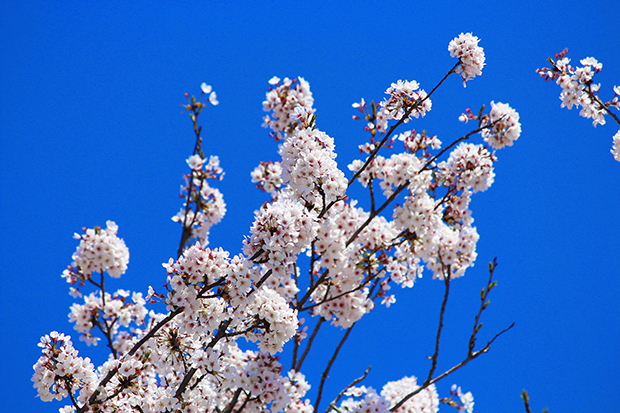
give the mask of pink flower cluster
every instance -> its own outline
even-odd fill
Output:
[[[118,226],[112,221],[106,221],[107,228],[103,230],[100,226],[93,229],[85,229],[85,234],[80,235],[76,233],[73,238],[80,240],[80,244],[72,257],[73,260],[72,265],[73,269],[63,271],[63,277],[72,284],[76,281],[75,274],[79,273],[83,279],[88,279],[93,272],[102,272],[107,271],[110,276],[117,278],[126,272],[129,259],[129,252],[123,240],[117,237]]]
[[[259,166],[257,166],[251,174],[252,182],[256,184],[258,188],[267,192],[276,197],[276,192],[280,190],[283,185],[282,174],[282,168],[279,162],[261,162]]]
[[[566,49],[555,55],[556,61],[549,59],[552,64],[552,68],[544,68],[535,70],[546,80],[554,80],[563,89],[560,95],[561,107],[566,107],[570,110],[573,106],[577,107],[581,106],[580,116],[593,119],[593,126],[606,123],[605,115],[610,114],[616,122],[620,124],[618,117],[611,112],[611,107],[620,110],[620,86],[613,86],[614,95],[611,100],[604,103],[599,94],[600,84],[595,84],[592,78],[602,70],[602,64],[592,57],[580,60],[582,67],[574,67],[570,65],[570,59],[565,57],[569,49]],[[620,161],[620,150],[617,142],[618,132],[613,139],[613,144],[611,152],[615,160]]]
[[[42,355],[34,366],[34,372],[32,380],[40,398],[44,401],[61,400],[70,394],[82,403],[94,392],[98,378],[94,370],[94,366],[88,358],[78,357],[78,351],[74,349],[70,336],[53,331],[48,335],[43,336],[38,346],[42,348]]]
[[[602,63],[598,62],[595,58],[591,57],[580,60],[582,66],[574,67],[570,65],[570,59],[564,56],[568,50],[565,50],[557,55],[557,60],[551,69],[545,68],[536,70],[545,80],[555,80],[558,85],[562,88],[560,99],[562,100],[561,107],[566,107],[570,110],[573,106],[577,107],[581,106],[580,116],[593,119],[593,125],[601,124],[605,124],[605,106],[600,100],[598,96],[600,85],[593,83],[593,77],[602,70]],[[620,109],[620,101],[618,97],[620,91],[614,87],[615,94],[612,100],[606,105]]]
[[[406,123],[413,117],[417,118],[421,116],[425,116],[427,112],[431,110],[432,104],[431,100],[427,98],[427,94],[423,89],[419,89],[419,84],[415,81],[406,81],[398,80],[397,83],[392,83],[385,93],[391,96],[380,103],[381,107],[386,114],[386,119],[395,119],[400,120],[407,112],[408,114],[404,121]]]
[[[316,220],[316,213],[312,210],[308,211],[301,203],[288,199],[283,199],[264,206],[257,214],[251,230],[251,235],[249,239],[244,240],[244,253],[249,257],[260,254],[258,258],[266,267],[274,272],[274,282],[285,282],[294,272],[293,266],[297,259],[297,255],[307,249],[316,235],[319,226]]]
[[[69,321],[75,323],[74,329],[82,334],[80,340],[85,341],[88,345],[92,344],[96,345],[100,339],[92,334],[92,330],[97,326],[106,330],[112,335],[116,335],[120,326],[128,327],[130,323],[142,324],[147,313],[145,306],[146,302],[143,298],[141,293],[137,292],[131,293],[125,290],[118,290],[112,295],[105,292],[105,301],[100,294],[94,293],[84,296],[84,304],[80,304],[74,303],[69,314]],[[128,299],[131,294],[131,303]]]
[[[512,146],[515,140],[517,140],[521,133],[521,125],[519,121],[519,114],[512,108],[508,104],[491,102],[492,108],[488,116],[490,120],[483,121],[483,125],[492,124],[491,128],[484,129],[481,133],[485,141],[489,143],[494,149],[500,149],[506,146]]]
[[[268,82],[272,85],[269,89],[266,99],[263,103],[263,109],[266,113],[272,111],[272,118],[268,114],[262,119],[264,120],[263,127],[269,127],[272,131],[272,135],[277,141],[285,139],[288,135],[292,134],[299,123],[298,117],[295,113],[296,106],[302,106],[310,113],[314,113],[313,105],[314,101],[310,88],[309,83],[301,77],[294,79],[285,78],[280,85],[281,79],[275,76]]]
[[[485,63],[485,55],[482,47],[478,46],[479,39],[471,33],[462,34],[450,41],[448,48],[451,57],[457,57],[461,63],[461,65],[457,67],[456,72],[460,74],[463,79],[463,86],[466,86],[466,82],[481,74]]]
[[[309,128],[295,130],[293,134],[289,136],[281,146],[279,152],[282,157],[282,180],[287,183],[292,190],[296,198],[319,210],[331,202],[344,196],[347,186],[347,180],[342,171],[338,169],[336,161],[335,147],[333,138],[318,130]]]
[[[355,208],[355,201],[350,203],[339,202],[334,205],[327,220],[319,228],[315,243],[315,251],[321,258],[316,260],[314,272],[318,273],[322,267],[329,271],[329,282],[317,286],[311,297],[313,302],[317,304],[313,311],[313,315],[319,315],[328,320],[332,320],[332,324],[346,328],[350,326],[374,308],[374,303],[369,296],[369,289],[365,287],[367,274],[364,270],[373,271],[378,263],[374,262],[367,251],[379,250],[397,236],[397,230],[383,218],[374,219],[367,228],[361,232],[357,240],[349,246],[346,245],[348,239],[363,222],[367,219],[369,214],[360,208]],[[365,268],[361,263],[365,261],[369,262]]]
[[[482,145],[478,145],[462,142],[452,151],[447,161],[439,162],[438,167],[437,178],[444,186],[456,185],[457,190],[472,189],[473,192],[484,191],[489,188],[494,181],[495,175],[493,168],[493,164],[496,160],[496,156],[492,154]]]
[[[250,318],[254,317],[265,323],[267,327],[259,334],[248,333],[247,338],[252,341],[259,341],[258,345],[261,351],[273,354],[281,351],[284,344],[297,333],[298,323],[297,312],[291,309],[283,297],[275,291],[264,286],[254,293],[253,301],[246,309],[246,313]]]

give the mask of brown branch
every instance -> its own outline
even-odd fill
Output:
[[[218,328],[218,331],[214,338],[211,340],[207,346],[207,348],[213,348],[217,342],[221,339],[226,336],[226,330],[231,323],[232,322],[232,318],[226,320],[221,322]],[[197,370],[195,367],[191,367],[184,377],[176,392],[174,397],[180,397],[185,390],[187,385]]]
[[[467,364],[472,360],[485,353],[490,349],[490,346],[493,342],[497,338],[505,332],[511,329],[514,325],[514,322],[511,325],[494,336],[493,339],[488,342],[486,346],[470,355],[469,355],[461,362],[430,381],[427,384],[426,382],[416,390],[410,393],[397,403],[397,404],[390,408],[390,411],[393,412],[400,407],[410,399],[425,389],[453,373],[463,367]]]
[[[329,361],[328,364],[321,377],[321,380],[316,401],[315,400],[314,411],[315,413],[318,411],[318,407],[322,396],[324,385],[327,378],[330,370],[337,357],[340,350],[344,344],[348,337],[351,331],[355,324],[348,328],[345,334],[341,340],[336,348],[332,357]]]
[[[524,401],[525,409],[527,413],[532,413],[532,412],[529,405],[529,398],[528,394],[526,390],[523,390],[521,397]]]
[[[296,308],[299,311],[302,307],[303,309],[303,304],[309,299],[314,290],[328,278],[329,274],[329,269],[326,269],[323,273],[319,278],[316,283],[310,286],[301,301],[298,302]]]
[[[320,317],[311,335],[304,351],[299,361],[295,367],[294,360],[293,363],[293,367],[295,371],[300,371],[302,365],[309,351],[316,336],[318,332],[320,327],[325,320],[323,317]]]
[[[242,388],[237,388],[237,389],[234,394],[233,397],[229,403],[226,407],[222,412],[223,413],[231,413],[234,407],[238,401],[240,395],[243,390]]]
[[[435,347],[435,351],[432,357],[432,364],[427,378],[424,383],[425,384],[431,381],[434,373],[436,369],[438,359],[440,343],[440,339],[443,327],[443,321],[449,295],[450,283],[450,266],[447,267],[447,272],[442,262],[442,269],[444,273],[444,277],[445,291],[440,313],[439,325],[437,331]]]
[[[371,368],[371,366],[369,366],[365,371],[362,376],[354,380],[345,388],[341,391],[338,395],[330,404],[324,413],[328,413],[331,409],[332,411],[338,402],[350,388],[354,386],[364,380],[368,374]]]

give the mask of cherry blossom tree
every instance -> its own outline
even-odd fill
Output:
[[[368,140],[359,147],[360,159],[349,164],[347,173],[337,164],[334,138],[319,129],[310,85],[304,78],[272,78],[264,103],[264,125],[279,144],[279,161],[264,161],[251,172],[251,179],[269,198],[257,211],[242,251],[236,255],[210,244],[210,228],[224,217],[227,207],[222,193],[209,183],[224,178],[217,155],[205,155],[199,116],[203,109],[219,104],[211,87],[203,83],[199,97],[187,95],[186,109],[192,121],[195,142],[181,190],[182,208],[172,219],[182,227],[177,255],[162,265],[168,274],[162,286],[148,286],[148,294],[119,290],[110,294],[105,287],[106,277],[120,277],[128,270],[129,252],[114,221],[74,235],[79,244],[63,277],[70,285],[70,293],[78,300],[70,309],[70,318],[81,339],[89,345],[106,344],[111,355],[100,367],[77,353],[70,336],[54,331],[41,338],[42,355],[34,366],[33,384],[42,400],[68,400],[63,412],[290,412],[437,412],[441,403],[463,412],[473,412],[473,395],[455,384],[449,394],[439,395],[434,384],[490,350],[491,345],[509,326],[481,345],[478,341],[482,313],[488,307],[497,261],[490,262],[488,282],[481,290],[478,312],[472,315],[472,329],[463,360],[444,372],[437,372],[444,318],[452,282],[475,264],[478,235],[469,206],[473,194],[489,189],[495,178],[496,151],[514,144],[521,132],[518,113],[506,103],[491,102],[489,111],[465,109],[459,120],[469,129],[460,137],[446,144],[429,132],[407,128],[410,122],[430,114],[434,92],[453,74],[459,75],[464,85],[481,74],[486,59],[478,38],[467,32],[450,41],[448,51],[457,61],[428,93],[414,80],[399,80],[386,88],[387,97],[378,103],[362,100],[353,104]],[[361,385],[369,370],[341,390],[333,401],[322,400],[331,368],[354,325],[377,305],[390,306],[396,299],[395,288],[411,288],[426,271],[445,286],[430,369],[419,379],[412,375],[384,385],[381,390]],[[305,396],[310,387],[302,371],[318,334],[345,331],[321,376],[314,401]],[[355,185],[367,193],[366,210],[348,191]],[[292,353],[292,365],[284,367],[277,355],[284,350]],[[165,303],[165,313],[147,309],[148,304]]]

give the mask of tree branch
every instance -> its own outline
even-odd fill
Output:
[[[442,269],[444,273],[445,292],[441,308],[440,313],[439,325],[437,331],[435,347],[435,351],[432,357],[432,364],[427,378],[424,383],[425,384],[431,381],[437,365],[438,355],[439,355],[440,339],[443,327],[443,320],[447,304],[449,294],[450,282],[450,266],[447,267],[447,271],[446,271],[442,262]]]
[[[316,413],[318,411],[318,407],[321,399],[324,386],[326,380],[328,376],[330,370],[337,357],[340,350],[344,344],[348,337],[352,329],[355,325],[355,322],[351,327],[348,328],[345,334],[336,348],[332,357],[329,361],[327,366],[322,375],[317,397],[314,407],[314,412]]]
[[[333,410],[337,403],[348,390],[365,379],[371,369],[371,366],[368,366],[368,367],[365,371],[362,376],[354,380],[345,388],[341,391],[338,395],[330,404],[326,410],[325,413],[327,413],[331,410]]]

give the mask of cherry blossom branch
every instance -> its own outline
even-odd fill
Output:
[[[341,391],[337,396],[329,405],[325,412],[326,413],[327,413],[332,410],[337,410],[336,405],[338,402],[345,394],[348,390],[362,381],[366,378],[368,374],[371,369],[371,366],[368,366],[368,367],[365,371],[362,376],[357,378],[351,382],[348,386]]]
[[[321,381],[319,386],[318,393],[314,406],[314,412],[316,413],[318,411],[318,407],[321,399],[324,386],[326,380],[328,376],[330,370],[337,357],[340,350],[346,341],[352,329],[355,325],[355,323],[350,327],[348,328],[343,337],[336,348],[333,355],[329,361],[328,364],[321,377]]]
[[[440,343],[440,339],[443,327],[443,321],[448,299],[449,295],[450,283],[450,266],[447,267],[447,272],[442,261],[442,268],[444,273],[444,277],[445,291],[443,300],[440,312],[439,325],[437,331],[435,347],[435,351],[431,359],[432,363],[428,376],[424,383],[425,384],[429,383],[432,379],[434,373],[436,369],[438,359]]]
[[[347,241],[345,245],[347,246],[351,244],[368,225],[378,215],[409,185],[411,181],[407,180],[397,188],[390,196],[376,211],[370,213],[369,217],[367,219],[351,236]],[[465,135],[459,138],[443,149],[438,154],[432,158],[422,167],[418,173],[428,169],[435,161],[437,159],[448,150],[458,143],[467,139],[474,134],[488,128],[492,128],[500,119],[485,126],[479,127]]]
[[[194,173],[193,169],[189,178],[188,179],[188,192],[186,200],[186,206],[185,215],[183,221],[183,230],[179,248],[177,252],[177,257],[180,257],[186,244],[191,237],[193,226],[196,220],[198,213],[201,210],[202,202],[199,196],[195,201],[196,207],[191,222],[187,223],[193,193],[197,193],[200,194],[205,179],[204,175],[199,177],[200,179],[200,186],[197,192],[192,190],[194,187],[193,179]],[[193,155],[198,153],[204,160],[204,154],[201,148],[202,142],[201,132],[202,130],[202,126],[198,126],[197,119],[203,107],[202,102],[196,102],[195,96],[192,96],[192,102],[185,107],[192,112],[191,117],[193,123],[193,127],[196,137],[196,141],[194,146]]]
[[[460,60],[450,69],[437,85],[433,88],[429,94],[422,99],[405,109],[403,116],[399,119],[397,123],[390,127],[387,133],[377,146],[372,151],[363,165],[351,178],[348,183],[348,188],[368,166],[376,156],[378,152],[387,141],[392,134],[411,114],[414,110],[431,97],[431,96],[448,77],[453,73],[455,73],[457,67],[462,64]]]
[[[591,90],[590,86],[592,82],[591,80],[587,85],[588,87],[584,89],[590,98],[598,103],[600,108],[604,109],[619,125],[620,123],[620,119],[610,110],[608,106],[601,101],[600,98],[595,95]]]
[[[315,326],[304,351],[296,366],[295,365],[295,360],[293,360],[293,369],[296,371],[300,371],[302,365],[307,355],[320,328],[322,324],[325,320],[323,317],[320,317]]]
[[[105,317],[105,310],[106,304],[105,299],[104,276],[104,272],[103,268],[100,272],[101,276],[101,280],[100,285],[102,300],[102,307],[103,313],[102,318],[105,326],[105,330],[96,317],[93,317],[93,320],[91,322],[99,328],[105,336],[108,341],[107,345],[110,349],[114,358],[114,359],[118,359],[118,354],[116,350],[113,345],[113,341],[111,333],[111,329],[114,325],[114,321],[110,326]]]
[[[140,347],[154,336],[156,332],[160,330],[164,326],[184,310],[182,308],[178,308],[171,312],[170,312],[168,316],[163,319],[154,327],[137,343],[131,349],[126,356],[132,356],[137,352]],[[108,373],[99,383],[93,393],[81,408],[77,409],[77,413],[83,413],[89,405],[92,405],[100,403],[97,398],[101,392],[101,389],[104,389],[107,384],[118,370],[118,366],[110,371]]]
[[[320,285],[328,278],[329,274],[329,269],[326,269],[316,282],[308,288],[308,289],[302,300],[297,303],[296,308],[299,311],[302,307],[303,309],[303,304],[309,299],[311,295],[316,289]]]

